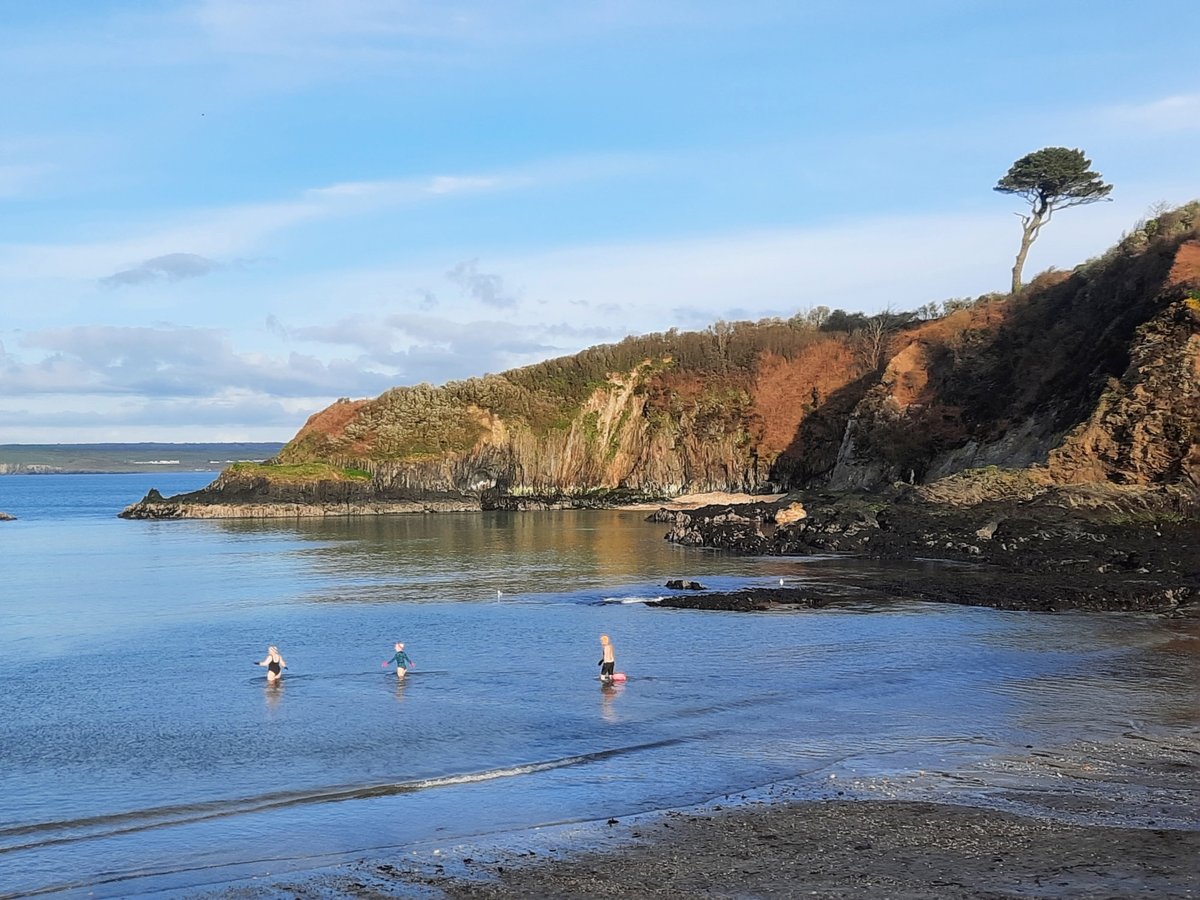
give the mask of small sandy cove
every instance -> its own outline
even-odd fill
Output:
[[[723,492],[711,492],[683,495],[666,501],[623,505],[622,509],[653,511],[664,508],[670,510],[690,510],[712,505],[733,505],[750,503],[775,502],[787,496],[787,494],[754,494]]]

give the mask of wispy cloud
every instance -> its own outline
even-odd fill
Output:
[[[52,398],[40,397],[31,406],[29,398],[0,398],[0,433],[21,435],[25,442],[47,443],[79,441],[83,435],[89,440],[122,442],[155,440],[194,441],[281,440],[295,433],[311,413],[330,402],[328,397],[278,398],[258,392],[230,391],[206,398],[170,399],[93,395]]]
[[[1100,111],[1100,118],[1109,124],[1157,134],[1200,132],[1200,93],[1175,95],[1159,98],[1142,103],[1111,106]]]
[[[518,302],[517,298],[506,290],[503,279],[498,274],[479,272],[477,259],[472,259],[458,264],[446,273],[448,278],[460,287],[464,294],[475,299],[488,306],[496,308],[514,308]]]
[[[613,170],[584,161],[556,161],[488,174],[441,174],[405,179],[342,182],[304,190],[291,199],[178,212],[170,221],[150,223],[127,223],[121,228],[133,236],[84,243],[0,245],[0,277],[23,279],[42,277],[72,277],[103,280],[109,286],[140,283],[162,277],[189,277],[180,273],[187,263],[184,257],[219,259],[255,252],[267,239],[303,224],[362,216],[385,210],[497,191],[516,191],[563,180],[600,177]],[[178,247],[190,247],[189,253],[180,253]]]
[[[223,268],[222,264],[201,255],[190,253],[172,253],[147,260],[133,268],[122,270],[100,279],[100,283],[107,287],[120,287],[162,280],[176,281],[183,279],[201,277]]]
[[[344,318],[332,323],[288,328],[273,314],[267,322],[273,332],[291,341],[305,342],[355,348],[368,354],[376,359],[385,358],[391,355],[395,332],[377,319],[363,316]]]
[[[338,396],[348,392],[363,395],[381,392],[393,382],[391,375],[371,368],[367,360],[336,359],[325,361],[310,355],[291,353],[282,358],[236,351],[227,332],[215,328],[80,326],[29,333],[20,342],[29,355],[42,354],[38,361],[25,362],[10,354],[0,358],[0,395],[43,394],[144,395],[150,397],[210,397],[232,390],[245,390],[287,397]]]
[[[563,352],[564,343],[605,336],[604,330],[578,328],[567,323],[548,323],[535,327],[500,321],[459,321],[417,314],[377,318],[350,317],[327,324],[291,327],[271,315],[266,329],[290,342],[350,348],[350,356],[335,358],[293,351],[280,353],[238,352],[226,330],[172,326],[144,327],[85,326],[37,331],[22,336],[19,355],[0,350],[0,397],[93,398],[78,405],[83,409],[118,398],[145,398],[144,402],[193,400],[206,403],[231,394],[267,395],[280,401],[316,397],[318,406],[337,396],[374,396],[392,386],[424,380],[445,381],[509,368]]]
[[[43,182],[47,175],[53,171],[53,166],[43,163],[27,163],[13,164],[0,163],[0,198],[15,198],[26,194]]]
[[[551,0],[516,0],[500,5],[482,0],[462,0],[453,4],[428,0],[308,0],[301,16],[290,0],[202,0],[187,11],[181,21],[194,24],[210,51],[225,56],[297,62],[311,73],[315,68],[352,61],[361,65],[444,62],[462,65],[481,64],[480,53],[576,40],[590,40],[611,32],[668,27],[681,28],[716,27],[756,15],[779,19],[789,15],[786,4],[747,5],[735,15],[721,4],[700,4],[664,0],[650,5],[622,0],[591,0],[579,3],[562,3]]]
[[[482,32],[483,23],[478,15],[462,11],[468,6],[415,2],[399,4],[389,0],[310,0],[299,16],[294,3],[283,0],[201,0],[183,15],[194,24],[212,51],[226,55],[284,58],[318,63],[349,59],[395,63],[406,56],[428,57],[431,51],[418,49],[441,42],[458,43]]]

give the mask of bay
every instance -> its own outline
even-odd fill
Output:
[[[126,522],[114,515],[154,486],[167,495],[201,487],[214,472],[0,478],[0,509],[19,517],[0,529],[0,896],[56,891],[109,897],[156,891],[188,893],[231,881],[441,841],[684,806],[786,780],[822,789],[838,774],[963,773],[1028,748],[1119,740],[1133,729],[1147,740],[1195,740],[1200,669],[1196,624],[1119,615],[1040,615],[896,600],[756,615],[647,608],[669,578],[697,579],[714,588],[807,583],[850,594],[881,568],[865,561],[747,558],[666,544],[663,527],[630,510],[455,514],[324,520]],[[596,680],[600,633],[611,635],[627,684],[605,688]],[[270,687],[255,665],[275,643],[289,664],[281,684]],[[417,666],[404,683],[380,666],[402,639]]]

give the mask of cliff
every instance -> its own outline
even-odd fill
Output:
[[[708,491],[776,492],[809,487],[874,490],[898,481],[919,484],[978,467],[1031,468],[1048,482],[1165,486],[1200,494],[1200,204],[1192,204],[1142,224],[1105,255],[1068,273],[1047,272],[1017,295],[989,295],[935,317],[885,313],[872,317],[826,310],[758,323],[720,323],[701,333],[672,332],[636,338],[518,370],[439,386],[398,387],[373,400],[343,400],[314,415],[269,465],[234,465],[206,490],[168,500],[148,497],[125,515],[350,514],[438,509],[600,504]]]

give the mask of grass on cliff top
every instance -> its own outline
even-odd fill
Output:
[[[274,482],[303,483],[323,481],[369,481],[372,477],[371,473],[360,469],[338,467],[327,463],[318,462],[295,464],[273,465],[245,462],[230,466],[227,473],[241,477],[262,477]]]

